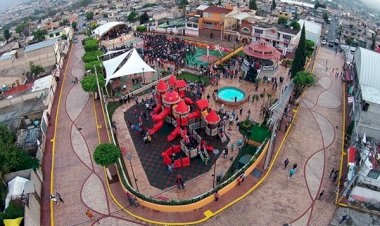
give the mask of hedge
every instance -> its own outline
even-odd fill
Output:
[[[136,31],[141,32],[146,32],[147,30],[147,26],[143,25],[140,25],[136,27]]]
[[[94,51],[99,50],[99,41],[95,39],[89,38],[84,41],[84,48],[86,52],[90,52]]]
[[[94,51],[85,53],[83,57],[82,58],[83,62],[88,63],[95,61],[98,61],[98,56],[102,56],[103,54],[103,52],[99,50]]]

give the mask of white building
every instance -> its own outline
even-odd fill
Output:
[[[301,28],[304,26],[305,26],[305,35],[307,40],[310,40],[317,44],[319,43],[322,30],[322,25],[319,23],[317,23],[312,21],[302,20],[302,19],[297,22],[300,24]]]

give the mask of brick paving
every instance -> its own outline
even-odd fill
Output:
[[[337,152],[341,121],[340,90],[340,80],[325,72],[324,63],[333,53],[321,48],[316,65],[315,72],[319,78],[318,84],[307,91],[300,107],[299,116],[296,120],[282,151],[270,175],[260,187],[245,199],[216,216],[205,224],[216,225],[280,225],[286,222],[291,222],[296,225],[326,225],[335,208],[330,199],[335,186],[325,178],[324,169],[328,170],[338,164]],[[102,225],[125,225],[142,224],[123,212],[110,198],[106,186],[103,168],[92,162],[92,152],[98,143],[97,130],[99,131],[100,142],[109,142],[102,110],[98,101],[93,101],[91,95],[85,100],[85,93],[71,82],[70,74],[80,77],[84,75],[79,68],[83,68],[80,58],[82,46],[78,44],[73,48],[74,54],[70,59],[60,107],[59,112],[55,157],[56,158],[54,183],[56,192],[59,190],[66,203],[54,207],[55,225],[65,225],[92,224],[84,214],[87,209],[92,209]],[[182,222],[198,220],[204,218],[203,212],[207,210],[214,212],[244,193],[259,180],[254,176],[248,175],[247,180],[218,201],[191,213],[163,213],[140,207],[130,207],[118,181],[110,185],[112,193],[118,201],[130,211],[146,218],[164,222]],[[194,181],[191,187],[184,192],[173,190],[164,191],[166,197],[190,197],[212,188],[211,170],[198,178],[202,183]],[[135,173],[144,194],[157,194],[163,191],[150,186],[140,162],[137,158],[134,162]],[[282,169],[282,161],[286,158],[298,163],[298,170],[295,176],[288,181],[286,171]],[[118,138],[121,143],[133,147],[127,128],[120,123],[118,127]],[[235,85],[248,90],[248,94],[254,94],[252,84],[225,79],[219,83],[219,87],[227,85]],[[243,116],[251,107],[252,117],[257,121],[262,120],[257,107],[261,104],[257,102],[245,105]],[[47,211],[42,213],[44,225],[49,225],[48,199],[45,186],[44,200],[42,209]],[[335,57],[328,65],[339,68],[343,62],[340,57]],[[233,128],[229,136],[232,142],[242,138]],[[112,119],[123,121],[122,109],[118,108]],[[217,165],[217,174],[228,166],[229,160]],[[325,189],[325,197],[320,201],[314,200],[321,189]],[[280,132],[277,138],[275,149],[276,151],[284,134]],[[280,68],[275,76],[286,75],[286,70]],[[218,109],[220,105],[211,101],[212,108]],[[215,87],[209,87],[204,95],[212,91]],[[49,169],[48,163],[44,168],[45,176]],[[49,157],[49,143],[45,159]],[[260,86],[258,93],[263,92],[264,87]],[[265,172],[260,164],[257,169]],[[268,85],[265,90],[272,90]],[[95,114],[98,121],[95,125]],[[129,170],[129,162],[126,165]]]

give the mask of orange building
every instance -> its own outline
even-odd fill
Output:
[[[203,10],[203,17],[199,18],[199,37],[207,38],[212,39],[217,39],[222,40],[223,29],[224,25],[224,19],[225,15],[232,11],[234,9],[231,7],[227,7],[223,8],[223,7],[210,6]]]

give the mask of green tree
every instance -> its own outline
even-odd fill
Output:
[[[178,5],[181,7],[183,7],[189,4],[187,0],[181,0],[180,4]]]
[[[99,41],[95,39],[89,38],[84,41],[84,47],[86,52],[90,52],[94,51],[99,50]]]
[[[306,46],[305,29],[305,25],[304,25],[301,32],[301,35],[299,43],[295,52],[295,56],[293,62],[291,70],[291,74],[293,78],[299,71],[303,71],[306,61]]]
[[[77,28],[77,23],[75,20],[74,22],[72,22],[71,26],[76,32]]]
[[[96,76],[93,74],[85,76],[81,81],[81,84],[84,91],[89,92],[94,92],[98,91],[97,81],[96,80]],[[97,70],[98,75],[99,85],[100,87],[104,87],[105,85],[105,80],[103,75],[98,73],[100,72],[98,71]]]
[[[68,19],[63,19],[65,20],[60,21],[59,25],[60,23],[60,26],[65,26],[69,24],[69,23]]]
[[[4,36],[1,36],[0,34],[0,42],[5,41],[5,40]]]
[[[8,41],[10,39],[11,35],[10,31],[8,30],[10,29],[5,29],[4,32],[4,38]]]
[[[300,24],[296,21],[294,19],[290,24],[290,28],[291,26],[294,30],[299,31],[301,28]]]
[[[257,7],[256,0],[250,0],[249,3],[249,9],[253,10],[257,10]]]
[[[44,40],[45,38],[46,33],[47,35],[47,31],[42,29],[38,29],[38,30],[32,32],[33,37],[34,35],[34,40],[39,42]]]
[[[140,24],[144,24],[148,22],[149,21],[149,17],[147,13],[145,12],[140,16],[139,21],[140,19]]]
[[[27,24],[22,23],[22,24],[17,25],[15,29],[16,33],[21,34],[23,31],[26,25]]]
[[[301,94],[305,87],[306,87],[315,83],[315,78],[313,74],[305,71],[301,71],[297,72],[293,79],[293,81],[295,85],[295,96],[296,98]]]
[[[10,172],[13,172],[32,168],[35,169],[39,167],[39,161],[20,148],[16,146],[15,141],[15,135],[4,125],[0,124],[0,174],[3,175]]]
[[[348,37],[345,39],[345,43],[350,46],[352,45],[354,40],[353,41],[352,37]]]
[[[271,9],[272,10],[274,10],[276,8],[276,4],[275,0],[272,0]]]
[[[34,76],[38,75],[46,70],[40,65],[34,65],[34,63],[32,62],[29,63],[30,67],[30,73]]]
[[[136,9],[132,9],[132,10],[128,16],[127,15],[127,20],[130,21],[136,21],[138,17],[138,15],[135,10]]]
[[[323,18],[326,24],[329,24],[330,23],[328,14],[325,12],[323,14]]]
[[[326,5],[321,3],[318,1],[317,0],[314,6],[315,11],[316,10],[320,7],[321,8],[326,8]]]
[[[281,24],[286,25],[287,23],[287,18],[282,16],[281,15],[278,19],[278,24]]]
[[[310,40],[306,40],[306,55],[307,57],[311,57],[312,53],[313,55],[315,44],[316,43]]]
[[[88,20],[92,20],[94,15],[94,13],[92,12],[88,12],[90,13],[86,13],[86,19]]]
[[[95,162],[99,165],[106,167],[113,164],[117,162],[117,161],[121,156],[119,148],[115,145],[113,144],[99,144],[96,148],[93,154],[93,158]]]

